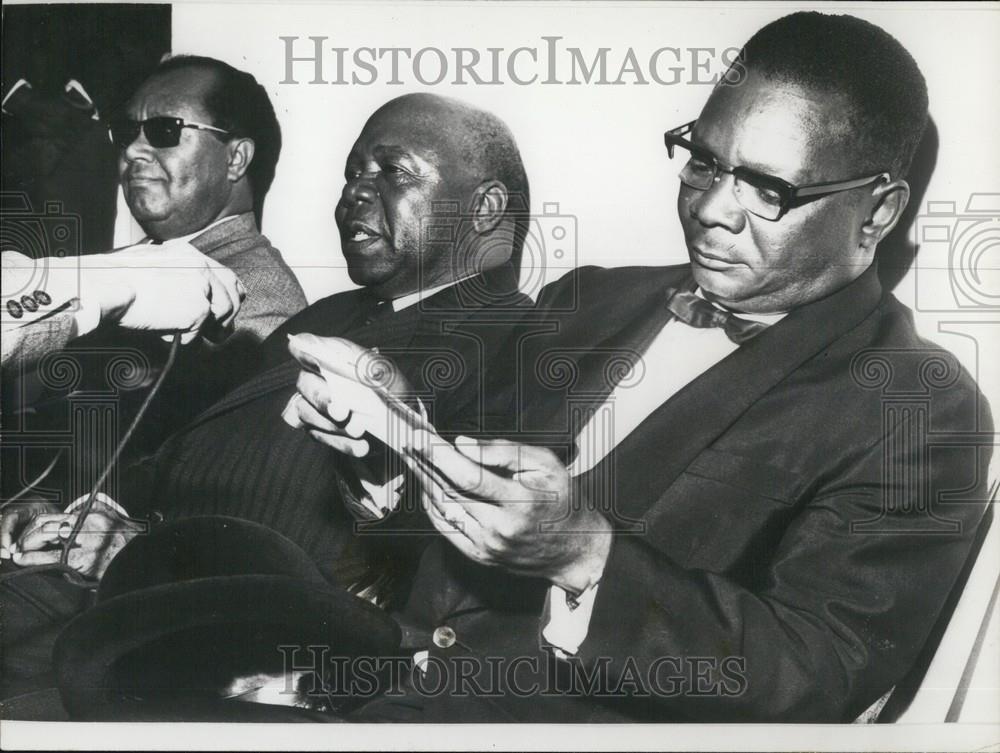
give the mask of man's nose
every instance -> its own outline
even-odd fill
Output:
[[[378,195],[378,191],[374,184],[372,176],[366,175],[356,177],[352,178],[347,181],[342,192],[342,200],[344,203],[353,204],[361,202],[374,202]]]
[[[692,217],[707,227],[721,226],[735,233],[741,232],[746,222],[746,213],[735,196],[735,179],[731,174],[720,172],[711,186],[705,190],[697,193],[689,204],[689,211]]]
[[[132,162],[141,159],[151,159],[153,149],[147,140],[144,129],[140,129],[136,137],[122,151],[123,158],[127,162]]]

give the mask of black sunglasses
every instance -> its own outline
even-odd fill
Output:
[[[143,132],[149,145],[155,148],[170,148],[179,145],[182,129],[189,128],[229,135],[230,131],[205,124],[186,121],[181,118],[166,116],[157,116],[142,121],[120,118],[113,120],[109,125],[109,135],[112,143],[124,150],[139,137],[140,132]]]

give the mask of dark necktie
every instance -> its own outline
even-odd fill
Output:
[[[681,321],[691,326],[699,328],[721,327],[729,339],[735,343],[742,344],[766,329],[769,325],[759,322],[740,318],[716,307],[706,300],[690,292],[671,290],[667,290],[667,309]]]

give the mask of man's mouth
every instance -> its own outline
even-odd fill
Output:
[[[739,265],[739,262],[725,258],[723,255],[713,252],[704,250],[700,247],[692,245],[691,250],[695,261],[701,265],[711,269],[721,269],[728,268]]]
[[[369,242],[381,237],[380,233],[368,224],[358,221],[353,221],[347,225],[343,238],[348,242],[361,244]]]

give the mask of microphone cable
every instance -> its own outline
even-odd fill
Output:
[[[105,467],[94,483],[86,500],[77,514],[77,518],[69,535],[61,541],[62,551],[59,563],[29,566],[15,572],[0,575],[0,583],[24,575],[53,571],[61,571],[66,579],[75,585],[84,588],[96,588],[99,581],[85,578],[68,564],[69,555],[96,501],[98,492],[116,464],[125,446],[133,434],[172,368],[180,345],[181,333],[177,331],[173,337],[167,359],[155,382],[148,392],[136,414]],[[50,472],[59,456],[58,453],[41,477],[9,500],[8,504],[21,496]]]

